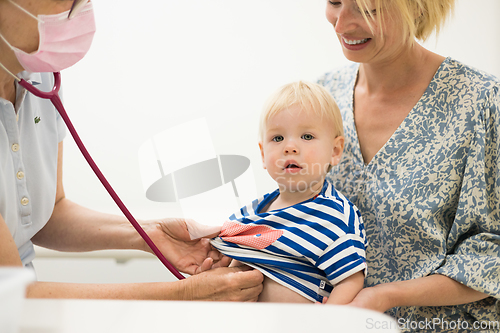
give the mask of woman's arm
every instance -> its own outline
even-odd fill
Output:
[[[470,288],[452,279],[440,274],[435,274],[429,276],[411,280],[394,282],[379,285],[361,290],[353,301],[348,305],[384,312],[394,307],[401,306],[442,306],[463,304],[478,301],[490,296]]]

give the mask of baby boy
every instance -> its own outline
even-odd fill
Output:
[[[265,276],[264,289],[258,301],[279,302],[324,302],[327,298],[327,304],[349,304],[363,287],[366,270],[365,250],[366,240],[361,216],[357,208],[325,179],[331,168],[340,162],[344,141],[341,115],[333,97],[321,86],[301,81],[286,85],[278,90],[268,101],[261,116],[259,145],[264,167],[277,184],[278,189],[255,200],[232,215],[224,225],[220,234],[210,242],[224,254],[236,260],[232,263],[245,264],[260,270]]]

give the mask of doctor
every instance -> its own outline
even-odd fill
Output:
[[[107,249],[138,249],[146,251],[151,250],[125,218],[99,213],[80,206],[65,197],[62,181],[64,123],[50,102],[34,96],[18,85],[14,73],[45,91],[51,90],[53,83],[52,71],[59,71],[72,65],[82,58],[88,50],[95,29],[92,2],[84,0],[0,0],[0,266],[30,266],[34,256],[33,244],[61,251],[89,251]],[[37,282],[28,287],[27,297],[196,300],[255,301],[262,290],[262,274],[258,271],[239,268],[227,268],[227,258],[212,250],[207,240],[191,241],[184,222],[181,218],[140,222],[147,233],[172,264],[182,272],[194,275],[184,280],[167,283],[109,284],[73,284]]]

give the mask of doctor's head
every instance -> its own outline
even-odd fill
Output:
[[[323,87],[319,85],[302,81],[288,84],[282,87],[271,96],[265,105],[261,116],[259,134],[260,140],[259,144],[264,168],[279,185],[281,189],[296,191],[306,190],[315,184],[322,184],[326,175],[333,165],[338,164],[342,154],[344,142],[342,119],[337,104],[329,92]]]
[[[95,29],[95,25],[92,4],[89,0],[0,0],[0,62],[13,73],[17,73],[22,70],[27,70],[31,72],[54,72],[67,68],[79,61],[86,53],[90,47]]]

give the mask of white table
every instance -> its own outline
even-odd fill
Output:
[[[343,306],[332,306],[308,304],[233,303],[225,302],[136,301],[68,300],[25,300],[23,317],[20,327],[20,333],[110,333],[197,332],[265,333],[294,332],[314,333],[333,332],[347,333],[352,332],[399,332],[396,321],[386,315],[366,310]]]

